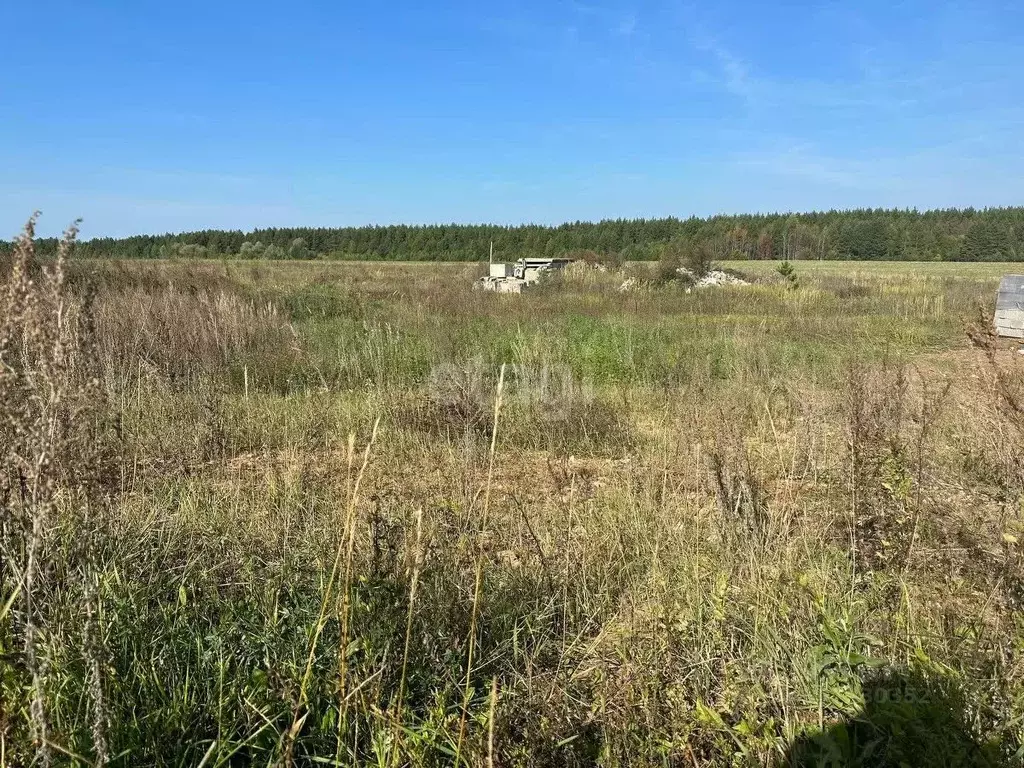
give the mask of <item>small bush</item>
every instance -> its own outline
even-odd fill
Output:
[[[661,254],[654,272],[654,282],[659,285],[663,285],[672,282],[677,282],[681,280],[682,276],[679,270],[682,265],[679,250],[671,244],[665,247]]]
[[[701,242],[691,243],[686,244],[683,248],[683,255],[682,253],[683,264],[695,277],[700,278],[707,274],[712,269],[713,263],[713,254],[711,248],[707,243]]]
[[[655,273],[655,282],[662,285],[672,282],[678,282],[689,283],[706,275],[713,267],[712,253],[709,246],[704,243],[694,243],[686,241],[674,240],[663,246]]]

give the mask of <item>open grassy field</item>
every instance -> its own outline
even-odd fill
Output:
[[[1020,274],[1024,267],[1020,262],[935,262],[859,261],[823,261],[799,261],[794,263],[801,273],[810,275],[881,276],[909,276],[984,280],[989,279],[998,280],[1003,274]],[[774,261],[724,261],[723,266],[755,274],[764,274],[775,270],[780,262]]]
[[[793,291],[764,264],[729,264],[766,281],[742,288],[617,290],[624,276],[583,270],[518,297],[474,292],[472,264],[71,263],[65,283],[36,270],[31,286],[6,265],[0,322],[0,511],[0,764],[207,765],[1012,765],[1024,752],[1024,359],[976,324],[1007,265],[797,263],[800,287]]]

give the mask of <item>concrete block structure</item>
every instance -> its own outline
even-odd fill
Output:
[[[546,275],[562,269],[570,263],[570,259],[546,258],[518,259],[514,264],[498,263],[490,263],[488,275],[477,280],[475,287],[485,290],[504,293],[521,293],[524,288],[541,280]]]
[[[1003,337],[1024,339],[1024,275],[1007,275],[1002,278],[998,289],[994,322],[996,334]]]

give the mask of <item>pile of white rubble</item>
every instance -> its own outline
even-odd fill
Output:
[[[723,271],[719,270],[710,270],[702,277],[696,278],[693,272],[685,267],[677,268],[677,273],[684,277],[688,277],[694,280],[691,288],[700,288],[727,285],[750,285],[747,281]]]
[[[686,292],[697,289],[720,286],[740,286],[751,285],[748,281],[721,270],[713,269],[698,278],[694,272],[685,267],[680,267],[676,271],[681,277],[690,281]],[[634,277],[629,277],[620,285],[619,290],[624,292],[644,288],[646,282]]]

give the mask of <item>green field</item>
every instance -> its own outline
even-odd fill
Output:
[[[1022,262],[918,262],[896,261],[798,261],[793,263],[801,273],[813,275],[907,276],[964,278],[981,279],[997,279],[1005,274],[1020,274],[1024,269]],[[728,268],[760,274],[774,270],[779,265],[778,261],[726,261],[720,263]]]
[[[479,265],[231,262],[72,263],[64,287],[38,273],[30,287],[6,266],[0,333],[0,450],[5,470],[0,487],[0,764],[112,762],[127,765],[811,765],[831,754],[834,765],[1010,765],[1024,745],[1024,557],[1024,358],[984,334],[1002,264],[796,262],[799,287],[792,290],[764,261],[726,264],[763,282],[691,291],[672,285],[621,292],[626,274],[579,270],[518,297],[473,291]]]

